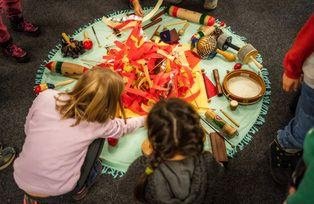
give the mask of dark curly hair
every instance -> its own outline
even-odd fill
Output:
[[[149,113],[147,119],[148,139],[153,149],[152,153],[149,157],[149,167],[153,170],[157,168],[159,164],[174,157],[176,155],[181,155],[185,157],[192,157],[200,155],[203,150],[203,143],[204,133],[200,123],[200,117],[191,105],[181,99],[175,98],[162,100],[155,104]],[[148,175],[144,173],[141,176],[136,186],[134,193],[136,199],[140,201],[145,201],[145,187],[147,183]]]

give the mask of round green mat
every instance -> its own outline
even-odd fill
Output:
[[[94,65],[101,61],[106,52],[105,45],[112,45],[115,40],[123,41],[127,38],[130,32],[124,32],[120,39],[111,34],[112,30],[103,23],[99,18],[75,31],[71,37],[79,40],[83,39],[83,32],[87,31],[94,44],[94,48],[90,51],[86,52],[77,59],[67,58],[63,58],[60,50],[61,46],[60,44],[50,51],[47,58],[39,68],[36,77],[35,84],[44,83],[54,83],[68,79],[58,74],[53,74],[43,66],[50,61],[57,60],[71,62],[83,65]],[[266,85],[266,93],[263,98],[259,102],[252,105],[244,106],[239,106],[237,110],[232,112],[228,110],[229,102],[225,97],[213,97],[210,103],[210,107],[218,110],[222,109],[231,115],[234,119],[240,123],[240,128],[238,128],[239,135],[230,140],[235,147],[233,148],[226,143],[228,156],[232,158],[240,150],[251,141],[254,135],[265,121],[265,117],[267,113],[270,102],[270,83],[267,68],[262,68],[261,73]],[[131,134],[127,135],[120,139],[118,145],[114,147],[109,146],[106,141],[101,156],[104,167],[103,173],[110,174],[115,177],[123,175],[126,171],[129,165],[138,157],[142,154],[140,148],[143,141],[146,137],[146,130],[142,128]],[[220,78],[223,79],[227,70],[232,70],[234,65],[239,61],[233,62],[226,61],[218,55],[212,59],[206,60],[202,60],[200,64],[201,68],[205,69],[208,77],[213,81],[212,70],[216,68],[219,69]],[[181,43],[189,43],[192,35],[196,32],[200,25],[191,22],[190,25],[180,40]],[[233,43],[241,47],[245,42],[245,38],[235,34],[229,26],[221,29],[228,35],[233,36]],[[162,15],[163,20],[162,24],[178,21],[178,19],[166,15]],[[113,16],[119,18],[132,11],[125,10],[113,13],[109,17]],[[252,63],[243,66],[243,69],[256,71],[259,69]],[[98,37],[102,48],[98,47],[97,43],[92,31],[91,26],[95,28]],[[156,27],[155,26],[145,30],[145,34],[149,39]],[[69,90],[73,87],[74,83],[58,88],[64,91]],[[209,140],[206,140],[205,149],[211,150]],[[257,61],[262,62],[262,58],[259,54]],[[183,25],[178,25],[175,29],[180,29]],[[223,115],[217,112],[220,116],[228,121]],[[144,10],[147,12],[152,8],[148,8]],[[216,23],[221,23],[217,19]],[[213,130],[208,129],[211,133]]]

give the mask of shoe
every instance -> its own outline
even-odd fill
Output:
[[[10,147],[7,147],[0,150],[0,170],[2,170],[6,168],[11,164],[15,157],[15,152],[14,148]]]
[[[30,59],[28,53],[23,49],[17,45],[12,42],[12,39],[11,39],[4,43],[1,43],[2,50],[4,55],[7,56],[14,58],[18,63],[25,63],[29,61]]]
[[[204,8],[208,10],[214,10],[217,6],[218,0],[205,0],[204,3]]]
[[[302,155],[302,151],[298,151],[294,153],[289,153],[279,145],[279,144],[276,138],[270,145],[270,164],[271,172],[273,179],[277,184],[282,185],[287,185],[290,180],[291,180],[291,176],[298,162]]]
[[[22,32],[29,36],[38,37],[40,33],[40,27],[27,21],[22,17],[18,16],[13,16],[15,17],[10,17],[11,28],[15,31],[20,32]]]

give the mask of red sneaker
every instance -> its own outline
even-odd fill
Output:
[[[29,56],[26,51],[17,45],[15,44],[11,41],[12,42],[7,43],[7,45],[3,47],[3,51],[4,55],[9,56],[13,58],[19,63],[25,63],[29,61],[30,60]]]
[[[13,30],[18,32],[22,32],[28,35],[35,37],[39,36],[40,32],[39,26],[38,26],[27,21],[22,17],[16,16],[18,17],[12,17],[10,18],[11,26]]]

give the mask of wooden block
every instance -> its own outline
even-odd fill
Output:
[[[211,134],[210,132],[210,138],[213,155],[215,159],[218,163],[220,163],[225,166],[228,162],[228,158],[227,156],[225,142],[223,138],[219,136],[216,132],[212,132]]]

